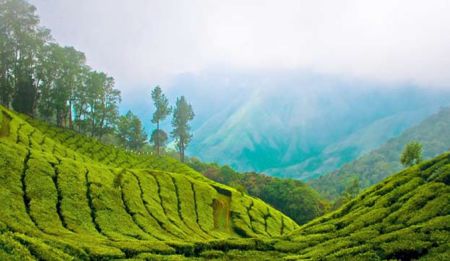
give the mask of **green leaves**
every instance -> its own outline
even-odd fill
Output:
[[[423,149],[422,144],[416,141],[412,141],[406,145],[402,153],[400,158],[400,162],[406,167],[409,167],[416,164],[420,163],[422,160],[422,155]]]
[[[192,106],[188,104],[184,96],[179,97],[181,98],[177,98],[176,105],[173,114],[172,125],[174,129],[172,130],[171,135],[175,139],[176,145],[180,153],[180,160],[184,163],[184,152],[192,137],[190,130],[189,122],[193,119],[195,115],[193,111]]]
[[[164,94],[159,86],[156,86],[152,91],[151,95],[154,103],[155,108],[155,112],[153,113],[152,122],[158,126],[153,132],[151,136],[151,142],[155,145],[157,155],[160,155],[160,148],[164,146],[167,141],[167,135],[164,131],[160,129],[160,123],[171,113],[172,109],[169,105],[168,100]]]
[[[80,131],[102,139],[106,133],[111,133],[118,115],[118,104],[120,100],[120,92],[114,88],[114,79],[104,73],[92,71],[86,64],[85,54],[72,47],[63,47],[51,41],[50,30],[40,27],[35,7],[22,0],[5,0],[0,2],[0,103],[8,107],[12,105],[15,110],[29,115],[38,116],[61,127],[76,128]]]
[[[164,94],[163,94],[161,89],[158,85],[152,90],[151,95],[153,100],[154,106],[156,110],[153,114],[152,121],[152,123],[160,125],[159,124],[160,122],[166,119],[167,116],[171,113],[172,109],[169,105],[168,100]]]
[[[117,135],[119,136],[121,144],[126,148],[138,151],[142,149],[147,140],[147,136],[144,131],[142,124],[138,117],[129,110],[126,115],[120,116],[117,125]]]

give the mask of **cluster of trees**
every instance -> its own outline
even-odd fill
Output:
[[[272,177],[262,174],[252,172],[248,173],[238,173],[228,166],[220,166],[215,163],[204,163],[195,158],[188,158],[187,164],[205,176],[217,182],[233,187],[242,192],[259,198],[270,204],[290,217],[298,223],[303,224],[323,214],[328,211],[330,207],[327,201],[323,200],[316,191],[306,184],[298,180],[288,179],[283,179]]]
[[[118,116],[118,105],[121,99],[120,92],[114,88],[114,79],[106,74],[92,69],[87,65],[85,55],[81,52],[72,47],[63,47],[54,42],[49,30],[39,25],[39,18],[35,12],[35,7],[22,0],[1,0],[0,5],[0,103],[7,107],[11,107],[17,111],[53,122],[62,127],[72,128],[99,138],[113,131],[115,122]]]
[[[184,96],[177,98],[175,108],[170,107],[167,97],[164,94],[159,86],[157,86],[153,89],[151,94],[155,108],[152,119],[152,123],[156,124],[156,128],[152,133],[150,141],[152,142],[156,151],[157,155],[161,155],[161,149],[163,149],[167,142],[168,136],[166,132],[160,128],[160,123],[165,120],[170,113],[173,112],[172,125],[173,129],[171,134],[175,141],[176,146],[179,153],[180,160],[184,163],[185,155],[185,150],[192,138],[192,133],[191,135],[189,123],[195,116],[191,105],[187,101]]]
[[[132,150],[141,150],[147,143],[147,137],[142,123],[138,117],[130,111],[124,115],[119,116],[120,91],[114,87],[114,79],[103,72],[95,71],[86,64],[85,54],[72,47],[61,46],[54,42],[49,29],[39,26],[39,18],[36,14],[35,7],[23,0],[0,0],[0,103],[4,106],[57,125],[61,127],[70,128],[99,139],[108,140]],[[181,160],[184,160],[184,151],[192,137],[188,123],[194,116],[191,105],[182,97],[177,99],[176,107],[172,110],[160,88],[156,87],[151,94],[156,108],[152,121],[158,126],[151,136],[150,142],[155,145],[156,153],[160,155],[160,149],[166,144],[168,137],[166,133],[160,129],[160,123],[173,111],[173,117],[172,124],[174,129],[171,133],[176,142],[180,155]]]

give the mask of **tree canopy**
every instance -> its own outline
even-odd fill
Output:
[[[168,139],[167,135],[164,131],[160,129],[160,123],[165,120],[172,110],[166,97],[159,86],[157,86],[153,89],[151,94],[155,109],[152,119],[152,123],[156,124],[156,128],[153,132],[151,136],[151,141],[154,145],[156,149],[157,155],[160,155],[160,150],[161,146],[164,146]]]
[[[184,96],[179,97],[181,98],[177,98],[176,105],[173,114],[172,125],[174,129],[173,129],[171,133],[173,138],[175,139],[176,145],[180,155],[180,159],[183,163],[185,154],[185,150],[192,138],[192,134],[190,132],[190,127],[189,122],[193,119],[195,115],[193,111],[192,107],[186,100]]]
[[[423,149],[422,144],[416,141],[409,142],[411,143],[406,144],[400,158],[400,162],[406,167],[409,167],[413,165],[417,164],[421,162],[423,157],[422,156]]]
[[[147,136],[142,126],[142,124],[138,117],[129,110],[126,115],[120,116],[118,121],[117,128],[117,134],[123,147],[133,150],[140,150],[145,145],[147,140]]]

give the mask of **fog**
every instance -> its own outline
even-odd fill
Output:
[[[169,89],[173,81],[181,74],[208,74],[212,68],[233,68],[233,71],[284,70],[310,71],[317,74],[332,75],[348,79],[354,78],[380,82],[380,86],[402,83],[412,84],[428,88],[450,88],[450,1],[438,0],[426,2],[416,0],[386,1],[266,1],[258,0],[238,1],[162,0],[158,1],[140,0],[127,1],[111,0],[32,0],[44,25],[50,28],[56,40],[62,44],[71,45],[86,53],[89,65],[107,72],[115,78],[118,86],[125,94],[134,92],[160,84]]]

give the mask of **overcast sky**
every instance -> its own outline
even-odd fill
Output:
[[[297,70],[379,81],[412,83],[426,87],[450,88],[450,0],[419,1],[415,0],[353,1],[247,0],[157,0],[32,0],[44,25],[50,29],[57,42],[66,45],[71,45],[86,53],[90,65],[113,76],[122,88],[134,88],[168,82],[182,73],[200,74],[210,69],[223,66],[239,70]]]

